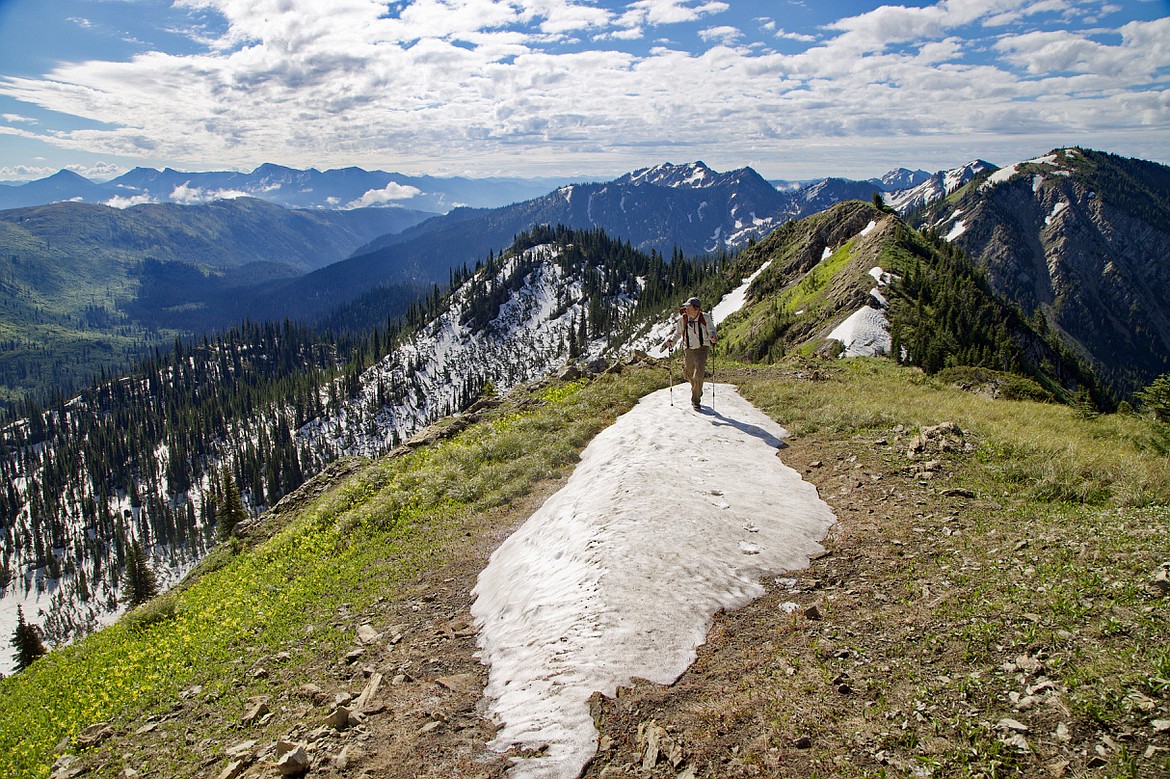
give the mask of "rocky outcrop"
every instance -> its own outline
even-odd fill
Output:
[[[926,222],[965,250],[985,272],[997,295],[1018,305],[1026,315],[1045,322],[1072,349],[1092,364],[1102,380],[1124,396],[1170,369],[1170,212],[1170,168],[1091,151],[1066,149],[1001,170],[965,191],[961,196],[928,212]]]

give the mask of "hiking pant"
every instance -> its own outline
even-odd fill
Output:
[[[685,380],[690,383],[692,390],[692,403],[696,404],[700,402],[705,374],[709,347],[703,347],[684,350],[683,375]]]

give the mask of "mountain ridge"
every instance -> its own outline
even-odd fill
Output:
[[[1170,368],[1170,265],[1166,261],[1170,244],[1170,167],[1078,148],[1061,149],[981,176],[925,209],[918,219],[970,254],[997,292],[1016,301],[1026,315],[1041,318],[1089,361],[1119,395],[1127,395]]]
[[[202,203],[217,199],[245,196],[260,198],[290,208],[347,209],[372,206],[397,207],[441,213],[464,204],[479,207],[499,206],[541,194],[566,180],[558,177],[527,179],[515,177],[484,178],[417,176],[381,171],[368,171],[354,166],[323,171],[313,168],[302,170],[265,162],[249,172],[229,171],[184,172],[167,167],[161,170],[139,167],[99,184],[66,169],[32,182],[12,183],[0,189],[0,209],[34,206],[60,200],[75,200],[123,207],[146,202]]]
[[[413,306],[402,329],[379,331],[341,345],[290,324],[257,326],[157,356],[143,375],[131,382],[110,381],[2,432],[6,449],[17,453],[37,446],[37,459],[0,461],[10,481],[85,496],[89,509],[14,493],[2,503],[16,534],[4,551],[2,569],[21,573],[26,594],[50,579],[58,580],[60,597],[79,604],[80,582],[48,575],[61,569],[88,570],[94,591],[103,565],[82,556],[74,542],[78,518],[135,537],[168,539],[171,557],[201,556],[215,518],[207,511],[218,468],[230,467],[249,506],[266,508],[339,457],[383,457],[424,427],[468,407],[489,388],[499,393],[557,370],[566,361],[611,359],[629,349],[652,351],[663,341],[668,315],[685,295],[717,300],[742,284],[744,306],[720,324],[721,351],[729,357],[755,361],[779,359],[790,353],[836,356],[843,348],[835,330],[858,309],[878,311],[889,322],[886,353],[934,373],[958,365],[1014,371],[1036,382],[1035,395],[1070,398],[1094,388],[1078,367],[1017,319],[1005,331],[985,334],[964,319],[951,323],[946,314],[956,297],[982,290],[973,282],[947,295],[940,291],[962,277],[963,259],[913,234],[898,217],[856,200],[777,231],[735,258],[666,261],[597,231],[542,227],[520,235],[510,250],[455,275],[451,291],[430,293],[424,306]],[[78,472],[66,482],[48,481],[49,464],[59,457],[112,476],[108,486]],[[102,618],[92,607],[79,614],[64,610],[53,618],[58,636]],[[971,317],[1003,316],[989,299]],[[106,575],[100,587],[115,601],[119,583]],[[134,431],[132,452],[114,444],[128,432]],[[878,292],[872,270],[881,261],[885,286]],[[60,562],[45,551],[54,545],[70,550]],[[905,294],[893,272],[907,276]],[[223,387],[209,396],[202,386]]]

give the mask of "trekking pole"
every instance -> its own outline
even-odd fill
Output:
[[[712,378],[711,382],[712,400],[711,405],[713,414],[715,410],[716,376],[716,360],[715,353],[716,351],[714,343],[711,347]]]
[[[673,350],[668,351],[668,380],[670,401],[670,405],[673,407]]]

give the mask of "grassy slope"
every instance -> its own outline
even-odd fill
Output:
[[[376,601],[399,597],[416,572],[436,565],[461,543],[470,518],[528,493],[538,481],[555,479],[590,439],[643,394],[666,380],[663,372],[639,372],[623,378],[602,380],[585,389],[575,383],[539,392],[526,410],[510,406],[490,420],[441,443],[401,456],[362,464],[356,472],[298,511],[270,540],[232,555],[225,546],[207,558],[190,583],[127,615],[117,624],[37,662],[31,668],[0,683],[0,777],[44,777],[55,759],[54,745],[93,723],[106,720],[121,726],[167,712],[182,690],[199,685],[204,708],[195,716],[213,721],[190,723],[219,744],[230,738],[238,717],[224,714],[241,710],[247,697],[271,691],[267,680],[242,678],[244,659],[290,652],[283,671],[295,677],[298,667],[313,665],[320,656],[336,656],[353,636],[337,622],[339,614],[368,612]],[[180,742],[176,752],[156,751],[134,767],[167,776],[189,776],[193,757]],[[121,771],[107,764],[108,776]]]
[[[1156,776],[1169,769],[1170,733],[1154,734],[1152,721],[1170,718],[1170,638],[1165,597],[1145,586],[1170,553],[1170,463],[1151,443],[1154,431],[1146,421],[1125,415],[1083,419],[1066,407],[978,398],[880,360],[787,362],[767,367],[721,366],[721,373],[794,434],[782,458],[816,485],[841,519],[826,543],[831,553],[751,606],[718,619],[696,665],[670,689],[645,684],[596,709],[607,748],[589,770],[590,777],[638,763],[637,727],[652,717],[674,734],[698,776],[905,776],[916,765],[943,775],[1045,775],[1064,759],[1075,773],[1102,750],[1103,776]],[[522,395],[449,440],[396,458],[356,464],[356,472],[296,510],[271,539],[208,559],[202,576],[95,635],[0,683],[0,776],[44,777],[62,739],[97,721],[109,721],[116,735],[80,757],[109,777],[130,766],[143,775],[174,777],[219,773],[226,747],[242,738],[277,739],[293,731],[304,712],[285,705],[261,728],[241,735],[238,718],[252,695],[282,695],[351,648],[354,626],[363,619],[435,596],[417,591],[427,574],[462,557],[469,571],[482,565],[482,517],[552,488],[592,436],[665,378],[664,371],[645,369]],[[905,445],[916,428],[948,420],[962,426],[970,451],[941,454],[933,471],[905,458]],[[1002,743],[1004,717],[1027,723],[1030,755]],[[1055,683],[1024,711],[1014,701],[1043,675]],[[785,600],[821,608],[817,622],[779,609]],[[253,677],[254,661],[281,653],[278,674]],[[1021,657],[1037,659],[1041,672],[1007,666]],[[159,726],[151,735],[135,735],[147,718]],[[507,525],[493,528],[489,546],[507,534]]]

